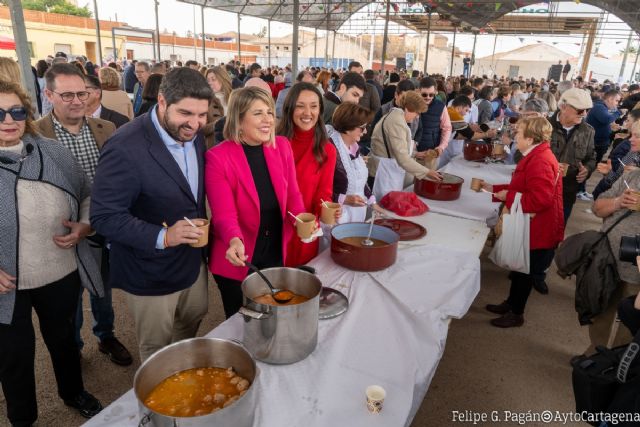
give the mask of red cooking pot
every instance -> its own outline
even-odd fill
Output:
[[[420,196],[433,200],[448,201],[455,200],[460,197],[462,186],[464,179],[458,176],[445,173],[442,173],[443,179],[442,181],[436,181],[429,178],[420,180],[415,178],[414,183],[414,192]]]
[[[481,161],[488,157],[492,155],[493,145],[482,141],[477,141],[465,140],[463,150],[463,155],[465,160],[470,161]]]

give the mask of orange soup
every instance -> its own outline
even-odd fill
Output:
[[[360,247],[380,247],[389,245],[389,243],[379,239],[372,238],[370,239],[374,244],[370,246],[366,246],[362,244],[362,241],[367,239],[366,235],[362,237],[360,236],[353,236],[351,237],[346,237],[339,240],[343,242],[353,246]]]
[[[144,402],[146,406],[154,411],[167,416],[182,417],[202,416],[214,412],[235,402],[246,392],[250,385],[249,381],[237,375],[231,367],[227,369],[212,367],[190,369],[179,372],[167,378],[157,385],[147,397]]]
[[[284,290],[276,292],[276,296],[281,299],[292,298],[288,302],[282,303],[275,301],[271,293],[267,293],[253,298],[254,301],[260,304],[270,305],[275,306],[294,305],[302,303],[308,301],[310,298],[300,295],[294,293],[288,290]]]

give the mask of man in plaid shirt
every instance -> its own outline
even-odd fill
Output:
[[[115,130],[113,123],[101,119],[85,117],[87,101],[89,97],[84,77],[76,67],[70,64],[54,64],[45,75],[46,85],[45,94],[54,107],[50,113],[36,122],[41,134],[46,137],[56,140],[69,148],[92,182],[94,177],[102,146]],[[120,365],[128,365],[133,362],[130,353],[114,335],[114,314],[112,305],[111,288],[107,286],[106,274],[108,270],[108,253],[100,236],[93,236],[90,245],[95,248],[94,255],[102,265],[103,279],[105,287],[105,297],[90,296],[92,312],[95,320],[93,331],[100,341],[99,350],[108,355],[113,362]],[[84,345],[80,336],[80,330],[83,321],[82,310],[82,291],[81,289],[76,319],[76,340],[80,349]]]

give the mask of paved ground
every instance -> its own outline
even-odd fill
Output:
[[[526,323],[522,328],[503,330],[488,325],[492,315],[483,309],[486,303],[500,303],[507,296],[508,284],[506,273],[487,261],[486,254],[482,258],[482,288],[469,312],[463,319],[452,321],[445,351],[428,393],[412,425],[416,427],[457,425],[452,420],[453,411],[472,411],[488,413],[492,411],[537,412],[548,410],[567,412],[574,409],[569,358],[583,351],[588,345],[587,331],[578,325],[573,303],[574,280],[561,280],[552,268],[548,278],[550,294],[546,296],[533,292],[525,313]],[[83,336],[86,343],[82,362],[85,386],[106,405],[114,400],[130,388],[139,360],[136,353],[134,365],[127,367],[116,366],[98,351],[97,343],[90,330],[90,322],[85,322]],[[54,378],[48,354],[38,332],[37,336],[36,377],[38,381],[39,427],[69,427],[82,425],[84,419],[65,406],[57,396]],[[136,350],[136,345],[132,322],[127,310],[122,292],[115,290],[113,298],[116,309],[116,334],[130,350]],[[592,215],[584,212],[591,204],[578,201],[567,230],[567,234],[590,228],[598,228],[599,221]],[[210,309],[200,329],[200,336],[223,321],[224,317],[217,290],[213,287],[209,297]],[[0,426],[8,425],[3,397],[0,392]],[[519,425],[515,422],[503,423],[480,423],[477,425]],[[85,295],[85,316],[91,318]],[[33,318],[37,329],[37,318]]]

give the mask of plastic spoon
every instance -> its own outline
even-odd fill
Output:
[[[289,291],[276,290],[266,276],[254,265],[247,261],[244,261],[245,265],[251,270],[257,273],[266,283],[269,287],[273,298],[276,302],[281,303],[287,303],[293,298],[293,294]]]

